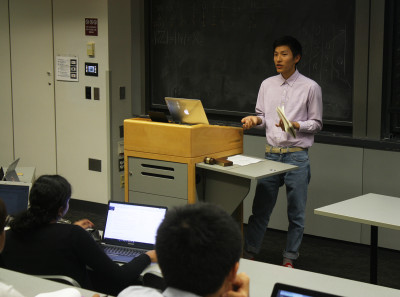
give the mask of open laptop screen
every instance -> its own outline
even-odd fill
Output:
[[[165,100],[170,113],[174,121],[179,123],[186,124],[209,124],[208,120],[206,115],[202,104],[200,100],[196,99],[175,98],[167,97],[166,96]]]
[[[0,183],[0,197],[4,202],[6,206],[8,215],[14,216],[20,212],[25,211],[28,207],[29,193],[31,185],[30,183],[16,182],[4,182],[4,181]]]
[[[273,291],[271,295],[271,297],[342,297],[340,296],[331,294],[312,290],[294,286],[284,284],[280,283],[276,283],[274,286]]]
[[[137,245],[154,245],[156,240],[156,234],[159,226],[163,220],[167,210],[167,207],[156,206],[152,206],[137,204],[122,202],[110,201],[108,211],[106,223],[103,238],[103,242],[111,244],[126,244],[126,246]]]

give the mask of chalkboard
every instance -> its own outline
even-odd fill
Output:
[[[393,18],[394,22],[393,26],[392,61],[391,85],[392,85],[390,105],[391,117],[391,123],[390,132],[398,137],[400,136],[400,79],[400,21],[399,17],[400,9],[400,3],[394,1],[393,14]]]
[[[188,0],[151,0],[149,10],[149,98],[151,107],[165,106],[164,96],[201,99],[207,113],[214,113],[240,115],[253,113],[260,84],[266,78],[276,74],[273,62],[272,45],[274,40],[285,35],[295,36],[303,45],[303,56],[298,66],[300,72],[316,81],[322,87],[324,108],[324,120],[351,123],[352,118],[354,31],[355,0],[331,0],[327,1],[313,0]]]

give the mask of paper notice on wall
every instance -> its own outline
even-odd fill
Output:
[[[78,72],[78,59],[77,57],[57,56],[56,59],[56,80],[63,81],[79,81]]]

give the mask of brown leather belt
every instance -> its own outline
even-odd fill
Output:
[[[266,148],[265,152],[268,153],[275,153],[282,154],[295,152],[300,151],[307,150],[307,148],[295,147],[275,147],[267,145],[266,144]]]

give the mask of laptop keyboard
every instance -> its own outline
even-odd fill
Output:
[[[147,251],[143,250],[139,250],[130,248],[121,247],[109,246],[103,246],[104,251],[108,254],[112,254],[124,256],[138,256],[145,253]]]

